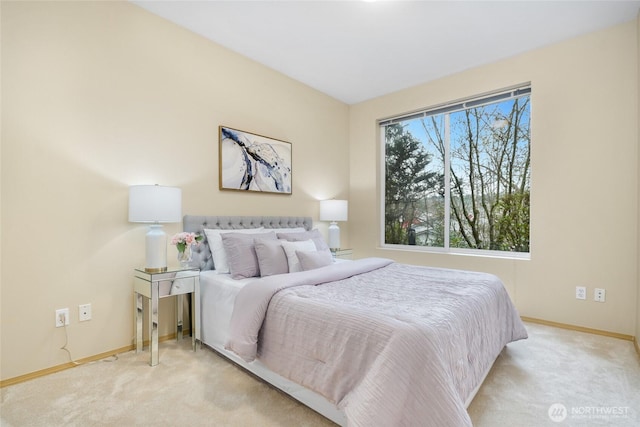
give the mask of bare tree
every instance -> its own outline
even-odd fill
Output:
[[[450,246],[454,247],[514,251],[529,251],[529,195],[530,161],[529,96],[498,103],[468,109],[450,114],[450,207],[451,213]],[[444,162],[446,143],[443,127],[439,121],[442,116],[430,116],[421,120],[428,141]]]

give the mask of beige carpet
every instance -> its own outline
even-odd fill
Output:
[[[119,355],[117,360],[107,359],[1,389],[0,419],[2,427],[42,426],[126,426],[135,425],[182,426],[336,426],[329,421],[222,359],[208,348],[194,353],[190,349],[190,340],[186,339],[181,342],[165,342],[160,344],[160,364],[153,368],[148,365],[148,352],[137,354],[130,352]],[[504,350],[469,409],[475,427],[514,426],[640,426],[640,360],[631,342],[528,323],[530,339],[511,344]],[[551,421],[548,408],[554,404],[567,412],[552,412],[558,422]]]

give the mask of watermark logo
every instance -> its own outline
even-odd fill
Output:
[[[567,418],[568,413],[567,409],[563,404],[559,403],[554,403],[549,407],[548,411],[548,415],[550,419],[554,422],[559,423],[563,421]]]
[[[603,406],[599,407],[591,406],[582,406],[572,407],[568,410],[566,406],[560,403],[553,403],[548,410],[548,417],[554,422],[559,423],[568,418],[573,419],[604,419],[608,420],[624,418],[629,418],[629,407],[613,406]]]

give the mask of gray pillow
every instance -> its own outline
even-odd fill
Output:
[[[248,229],[238,229],[234,230],[230,229],[204,229],[204,230],[212,257],[215,270],[219,273],[229,273],[229,268],[226,255],[222,241],[221,235],[227,233],[246,234],[266,233],[270,231],[262,231],[265,229],[261,227],[260,228]]]
[[[271,240],[277,241],[274,231],[269,233],[252,234],[230,233],[225,233],[221,235],[223,244],[227,259],[230,274],[233,279],[239,279],[260,276],[260,270],[254,244],[254,239]]]
[[[263,277],[272,275],[288,273],[289,271],[288,263],[286,255],[280,241],[257,238],[255,241],[255,249],[258,261],[260,274]]]
[[[313,251],[309,252],[305,251],[296,251],[296,254],[299,260],[302,270],[305,271],[319,268],[327,266],[333,264],[333,258],[330,251]]]
[[[283,239],[289,241],[303,241],[311,239],[314,243],[318,251],[328,250],[329,248],[322,235],[317,229],[312,230],[304,232],[288,233],[277,233],[278,239]]]

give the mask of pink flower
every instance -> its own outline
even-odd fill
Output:
[[[177,248],[184,250],[184,247],[198,244],[202,240],[202,236],[198,235],[194,233],[186,232],[181,232],[174,235],[171,240],[171,244],[179,247]]]

